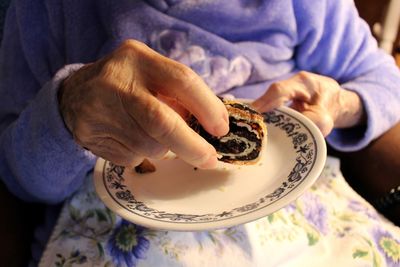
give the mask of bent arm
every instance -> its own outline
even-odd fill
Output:
[[[25,200],[55,203],[63,200],[80,186],[87,172],[91,170],[95,162],[94,156],[77,145],[65,127],[58,108],[57,93],[60,82],[72,72],[81,66],[77,65],[66,66],[51,79],[51,68],[42,62],[38,63],[27,54],[22,43],[23,36],[19,26],[15,6],[11,5],[9,9],[0,58],[0,94],[2,102],[0,106],[0,177],[12,193]],[[46,44],[32,44],[32,47],[42,46],[43,50],[37,49],[37,54],[46,51]],[[40,54],[36,57],[47,59],[48,55]],[[54,61],[61,61],[63,58],[54,58]],[[46,83],[40,82],[46,79],[51,81]]]

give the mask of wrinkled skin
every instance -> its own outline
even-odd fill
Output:
[[[123,166],[136,166],[145,158],[160,158],[170,149],[182,159],[190,164],[202,168],[215,168],[217,163],[217,155],[215,149],[185,124],[184,116],[190,113],[194,114],[206,130],[211,134],[218,136],[225,135],[229,129],[227,111],[223,104],[191,69],[179,63],[169,59],[157,53],[142,43],[129,39],[109,55],[91,64],[86,65],[71,75],[64,81],[59,93],[60,110],[66,126],[72,134],[76,142],[96,155]]]
[[[336,81],[328,77],[303,71],[286,80],[280,81],[272,84],[266,93],[251,104],[262,113],[290,102],[290,106],[312,120],[320,130],[325,137],[331,132],[333,128],[348,128],[365,123],[365,116],[362,103],[358,95],[351,91],[343,89]]]

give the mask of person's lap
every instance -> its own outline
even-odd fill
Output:
[[[329,157],[323,172],[317,182],[298,199],[284,208],[268,216],[252,222],[229,228],[214,231],[192,232],[181,232],[150,230],[127,222],[110,212],[96,196],[90,178],[84,187],[65,204],[62,214],[42,259],[41,266],[47,266],[70,261],[79,262],[83,266],[117,264],[132,266],[273,266],[321,266],[334,261],[340,266],[365,266],[376,262],[381,266],[391,266],[400,262],[397,254],[390,249],[400,250],[400,228],[395,226],[383,217],[348,185],[340,172],[338,159]]]
[[[400,123],[375,141],[367,148],[359,152],[351,153],[339,153],[335,151],[329,151],[341,159],[341,169],[346,179],[354,189],[360,193],[365,198],[371,201],[390,189],[392,187],[400,185],[399,177],[400,167],[400,160],[398,156],[400,151]],[[39,219],[43,214],[43,208],[37,205],[28,204],[24,203],[13,196],[8,192],[4,185],[0,184],[1,211],[2,217],[0,228],[2,239],[0,251],[4,260],[9,263],[8,266],[24,266],[29,258],[30,250],[30,245],[33,234],[33,227],[41,220]],[[387,210],[385,215],[399,225],[399,207]],[[276,213],[276,218],[287,212],[287,209]]]

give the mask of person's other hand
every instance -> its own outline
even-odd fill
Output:
[[[324,136],[326,136],[331,132],[333,128],[347,128],[361,124],[365,118],[362,103],[358,95],[351,91],[343,89],[336,81],[328,77],[302,71],[287,80],[277,82],[272,84],[266,93],[252,103],[255,108],[261,112],[264,112],[288,103],[293,108],[309,118],[318,126]]]
[[[184,65],[162,56],[138,41],[128,40],[112,53],[94,63],[86,65],[70,76],[64,81],[59,93],[60,110],[67,127],[73,135],[76,142],[96,155],[104,158],[116,164],[126,166],[136,166],[145,158],[160,158],[169,150],[173,151],[183,160],[195,166],[202,168],[215,168],[217,161],[217,154],[214,148],[188,126],[182,116],[190,112],[195,115],[200,122],[209,133],[218,136],[226,135],[229,129],[228,120],[228,114],[224,105],[192,70]]]

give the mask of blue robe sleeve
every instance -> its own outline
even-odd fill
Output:
[[[49,51],[51,47],[42,47],[35,50],[35,45],[24,47],[22,40],[23,34],[19,26],[21,21],[17,20],[18,10],[12,4],[9,9],[0,56],[0,178],[5,183],[9,190],[22,199],[47,203],[58,203],[73,193],[82,183],[87,173],[91,171],[95,163],[95,156],[77,145],[64,124],[58,108],[57,91],[62,80],[72,72],[78,69],[81,65],[67,65],[58,72],[46,82],[41,81],[47,74],[52,72],[46,63],[46,55],[41,51]],[[33,66],[26,58],[26,53],[38,53],[37,58],[44,61]],[[63,60],[56,53],[52,53],[55,62]],[[34,23],[41,23],[40,19]]]
[[[296,62],[299,68],[308,71],[331,77],[338,81],[343,88],[354,91],[361,97],[367,116],[367,122],[365,126],[348,129],[335,129],[327,138],[328,143],[338,150],[345,151],[355,151],[363,148],[386,131],[400,120],[400,73],[394,62],[393,58],[378,48],[366,22],[361,19],[352,0],[326,0],[322,1],[304,0],[302,1],[293,1],[296,16],[299,45],[296,49]]]

